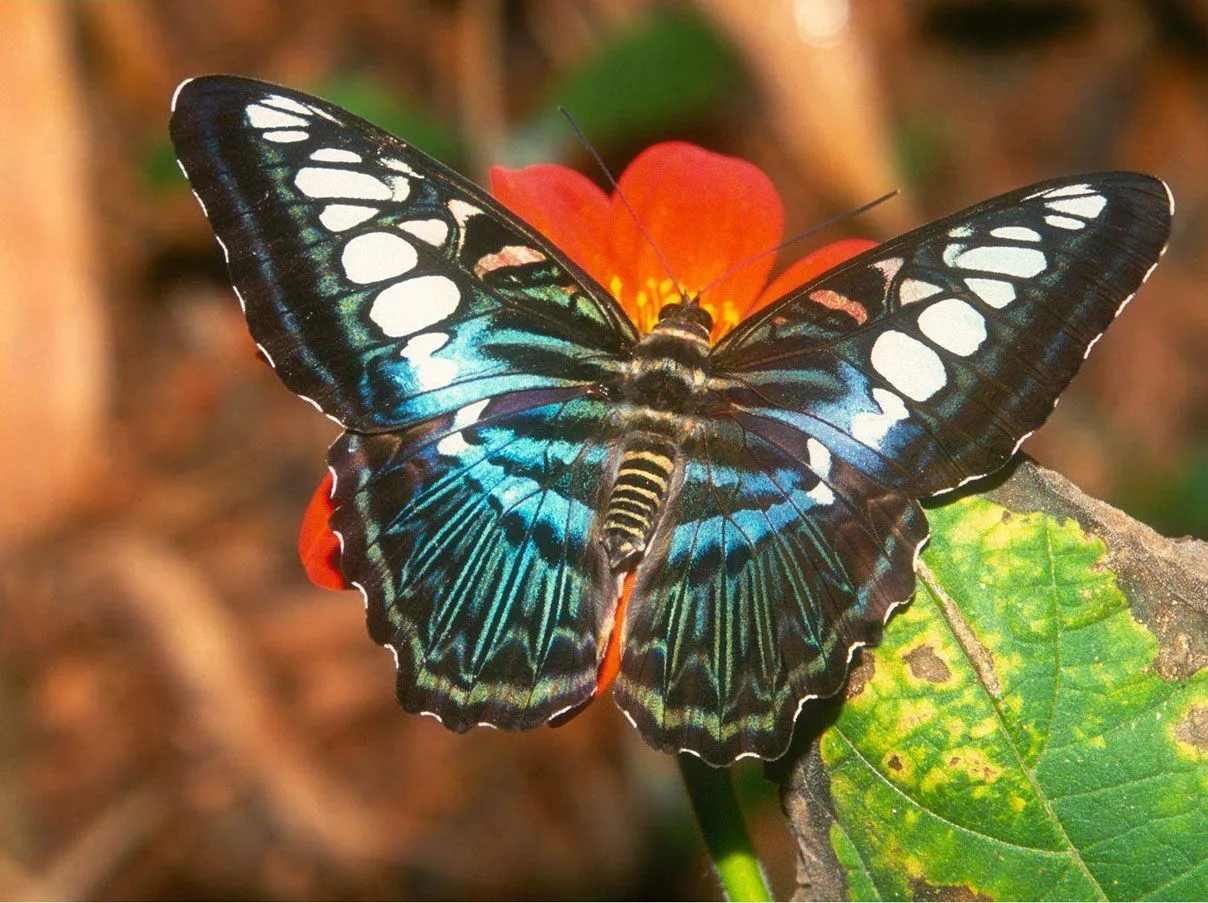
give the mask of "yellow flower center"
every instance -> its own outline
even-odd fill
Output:
[[[679,302],[685,298],[690,299],[696,296],[696,292],[683,285],[677,287],[670,278],[657,279],[649,276],[633,296],[627,293],[621,277],[613,276],[609,283],[609,289],[614,298],[633,319],[639,333],[645,334],[651,332],[658,321],[659,313],[666,304]],[[738,306],[728,299],[718,299],[714,296],[700,303],[713,319],[712,341],[716,341],[738,323],[741,318]]]

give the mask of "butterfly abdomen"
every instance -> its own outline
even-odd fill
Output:
[[[605,510],[601,535],[611,568],[615,571],[624,569],[642,555],[666,498],[674,471],[677,449],[674,441],[652,434],[645,434],[633,438],[622,454],[615,481]]]

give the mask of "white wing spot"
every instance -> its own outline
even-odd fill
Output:
[[[1106,199],[1103,195],[1094,194],[1079,197],[1047,202],[1046,206],[1056,211],[1082,217],[1089,220],[1099,216],[1106,204]]]
[[[436,443],[436,450],[443,455],[458,455],[464,452],[468,448],[470,448],[470,443],[465,441],[465,436],[461,435],[461,430],[456,432],[452,432],[440,441]]]
[[[1086,222],[1082,220],[1055,214],[1049,214],[1044,217],[1046,223],[1051,226],[1068,230],[1078,230],[1082,229],[1086,226]]]
[[[195,80],[192,78],[188,78],[179,83],[174,92],[171,101],[170,108],[171,112],[175,112],[180,94],[188,84]]]
[[[860,442],[873,448],[880,449],[882,443],[889,430],[897,423],[907,419],[908,412],[902,399],[895,393],[881,387],[872,388],[872,397],[881,409],[879,413],[862,412],[855,415],[852,419],[851,430],[852,436]]]
[[[993,229],[990,233],[992,237],[1010,240],[1029,242],[1041,242],[1041,235],[1033,229],[1020,226],[1005,226]]]
[[[379,161],[384,167],[410,176],[419,178],[422,175],[404,162],[395,158],[383,158]]]
[[[432,219],[407,221],[400,224],[399,228],[426,243],[438,247],[442,246],[448,238],[449,228],[445,221],[436,218]]]
[[[390,176],[387,180],[390,186],[391,194],[391,199],[396,202],[400,202],[404,201],[409,197],[411,188],[409,180],[404,176]]]
[[[374,216],[379,212],[377,208],[362,205],[328,204],[319,215],[320,222],[329,230],[335,232],[343,231],[361,224]]]
[[[411,337],[401,352],[402,356],[413,360],[418,358],[427,357],[444,346],[449,341],[449,334],[442,332],[428,332]]]
[[[923,334],[937,345],[957,355],[968,356],[978,349],[987,337],[985,318],[965,301],[955,298],[947,298],[932,304],[918,316],[918,325]]]
[[[349,240],[343,249],[341,261],[345,274],[350,281],[360,284],[368,284],[398,277],[413,269],[418,260],[414,247],[404,238],[396,233],[379,231],[358,235]]]
[[[1090,184],[1081,184],[1069,185],[1051,189],[1042,193],[1045,198],[1055,198],[1086,194],[1092,191]]]
[[[1085,350],[1082,358],[1085,360],[1090,356],[1091,351],[1104,335],[1104,333],[1100,333],[1093,338]],[[1054,407],[1056,407],[1056,400],[1054,403]]]
[[[263,356],[271,368],[275,369],[276,365],[271,355],[265,347],[261,343],[256,343],[256,347]]]
[[[417,383],[425,390],[439,389],[448,385],[456,378],[458,367],[455,359],[433,359],[432,355],[448,342],[449,334],[441,332],[428,332],[413,336],[402,349],[401,356],[408,360],[414,371]]]
[[[972,228],[968,224],[957,226],[948,231],[948,236],[955,238],[967,238],[972,236],[973,232]]]
[[[460,199],[450,199],[447,206],[459,226],[464,227],[470,218],[476,215],[480,215],[484,212],[479,208]]]
[[[940,287],[919,279],[905,278],[900,286],[899,295],[902,305],[908,305],[929,298],[941,291]]]
[[[376,295],[370,311],[370,319],[379,326],[387,337],[399,337],[423,331],[454,313],[460,301],[461,293],[455,283],[446,277],[437,275],[428,275],[404,280],[387,287]]]
[[[357,153],[343,149],[335,148],[321,148],[310,154],[310,159],[321,162],[340,163],[359,163],[363,162],[363,158]]]
[[[918,402],[928,399],[946,385],[946,374],[941,360],[934,350],[918,340],[904,333],[893,330],[888,330],[877,338],[871,350],[870,360],[877,372],[902,393]]]
[[[390,199],[392,195],[390,188],[380,180],[369,174],[352,170],[321,167],[304,167],[298,171],[294,181],[297,188],[311,198],[340,198],[385,201]]]
[[[900,257],[894,257],[872,263],[871,266],[875,269],[879,270],[883,275],[887,284],[891,282],[900,270],[904,264],[904,259]]]
[[[272,130],[264,132],[263,137],[267,140],[279,143],[289,143],[307,140],[309,137],[309,133],[301,130]]]
[[[438,452],[445,455],[458,455],[470,447],[463,437],[463,429],[476,423],[490,399],[483,399],[460,408],[455,415],[453,425],[457,431],[449,434],[440,440],[436,447]]]
[[[957,258],[964,253],[969,246],[966,244],[957,243],[947,244],[942,254],[942,260],[944,264],[950,267],[955,267]]]
[[[963,269],[988,271],[1025,278],[1033,277],[1043,271],[1047,264],[1045,255],[1040,249],[997,245],[973,247],[956,255],[953,265]]]
[[[820,480],[807,494],[810,498],[823,505],[833,504],[835,500],[834,492],[824,480],[829,476],[831,465],[831,452],[816,438],[810,437],[807,441],[809,467]]]
[[[256,129],[285,128],[306,126],[310,123],[308,119],[255,103],[251,103],[245,108],[250,124]]]
[[[1000,280],[970,277],[964,280],[967,286],[986,304],[996,309],[1001,309],[1005,307],[1016,299],[1016,290],[1012,283]]]
[[[313,111],[308,107],[301,103],[285,96],[273,94],[267,96],[262,99],[262,103],[295,113],[301,114],[305,116],[311,115]]]
[[[309,109],[312,113],[316,114],[336,124],[343,124],[338,118],[329,112],[317,106],[309,106]]]

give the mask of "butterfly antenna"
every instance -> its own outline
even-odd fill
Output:
[[[590,142],[577,122],[566,108],[559,106],[558,110],[568,122],[580,142],[592,157],[616,195],[625,207],[640,233],[655,254],[662,268],[671,281],[676,291],[683,299],[683,293],[679,290],[680,282],[675,276],[661,250],[648,231],[609,170],[603,158]]]
[[[788,246],[822,231],[848,219],[858,216],[889,200],[900,193],[897,189],[861,206],[832,217],[808,229],[794,235],[738,263],[713,280],[697,293],[698,298],[737,272],[755,262]]]

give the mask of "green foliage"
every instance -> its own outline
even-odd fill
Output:
[[[614,146],[628,140],[646,139],[652,132],[662,133],[706,115],[737,82],[740,70],[737,56],[702,17],[687,12],[664,9],[650,14],[637,28],[624,32],[554,82],[539,117],[517,136],[517,143],[535,157],[559,158],[558,148],[572,145],[576,140],[555,110],[560,105],[570,111],[591,141],[599,147]]]
[[[351,76],[343,76],[304,89],[344,108],[390,133],[399,137],[449,166],[459,170],[464,165],[464,147],[456,129],[416,104],[407,101],[400,93],[385,90],[373,80]]]
[[[820,752],[829,774],[835,821],[829,840],[854,898],[1065,899],[1204,899],[1208,894],[1208,676],[1202,671],[1183,681],[1167,680],[1155,669],[1159,641],[1132,613],[1114,574],[1104,567],[1105,546],[1073,522],[1042,514],[1017,514],[981,498],[969,498],[929,512],[933,533],[918,591],[911,605],[894,618],[884,644],[866,656],[836,723],[822,735]]]
[[[1128,482],[1119,491],[1120,505],[1167,535],[1189,534],[1201,538],[1208,538],[1208,447],[1194,448],[1185,459],[1175,463],[1165,471],[1149,466],[1136,468],[1125,475]]]

